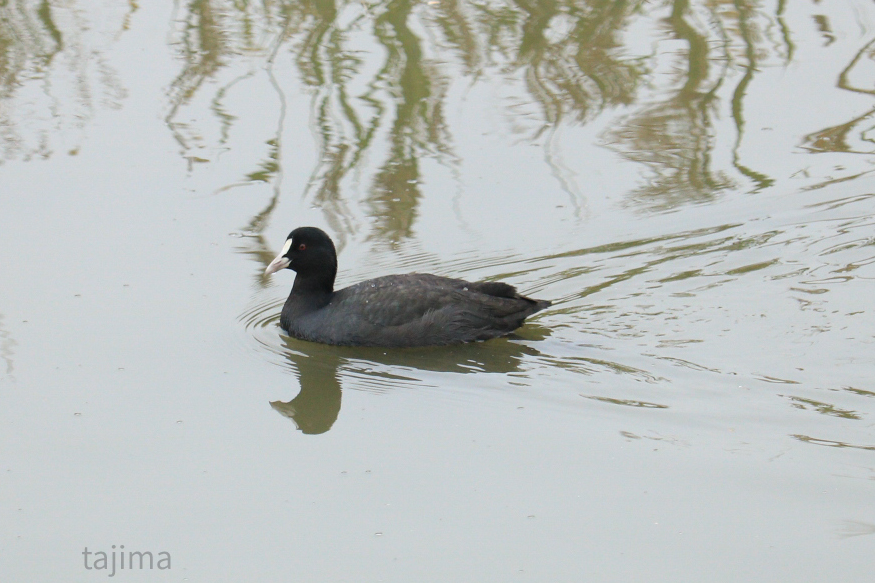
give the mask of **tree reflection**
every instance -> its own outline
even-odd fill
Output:
[[[67,135],[71,129],[78,135],[91,122],[98,107],[119,108],[127,93],[105,55],[106,47],[93,45],[85,36],[86,31],[93,26],[78,9],[72,6],[59,8],[44,0],[38,4],[34,2],[0,2],[0,146],[2,153],[0,160],[47,158],[55,153],[57,140],[63,139],[68,154],[78,154],[78,136],[72,139]],[[127,15],[120,26],[124,30]]]
[[[688,50],[676,58],[685,62],[676,64],[676,70],[683,73],[677,81],[681,86],[666,100],[645,106],[624,120],[618,127],[608,133],[609,141],[623,145],[617,149],[627,158],[646,165],[652,175],[646,186],[639,188],[630,195],[667,208],[686,201],[700,201],[733,184],[724,173],[713,172],[710,167],[710,156],[712,141],[711,120],[719,103],[715,96],[725,74],[725,69],[713,78],[708,78],[711,62],[708,39],[687,21],[688,6],[684,0],[677,0],[666,23],[675,37],[686,42]]]
[[[643,2],[604,2],[504,3],[436,1],[425,4],[408,0],[368,4],[344,2],[265,2],[257,15],[251,6],[201,0],[188,4],[180,16],[177,46],[185,66],[171,86],[169,124],[190,161],[200,159],[192,153],[201,135],[181,119],[181,109],[192,102],[208,77],[218,77],[220,69],[239,59],[263,59],[268,65],[276,54],[291,52],[302,82],[312,91],[311,115],[321,151],[309,185],[314,202],[325,210],[330,225],[340,232],[347,222],[340,192],[345,178],[360,165],[367,151],[385,151],[385,158],[374,167],[365,201],[373,221],[373,238],[394,243],[411,235],[420,203],[421,158],[428,155],[447,165],[457,164],[450,127],[445,116],[450,67],[445,59],[448,52],[456,56],[474,82],[491,74],[517,79],[541,107],[534,126],[524,130],[532,140],[567,117],[575,123],[583,122],[608,106],[632,103],[639,78],[646,70],[641,61],[623,55],[621,33]],[[281,174],[282,155],[276,153],[246,178],[269,181]],[[253,43],[252,26],[238,23],[260,18],[261,41]]]
[[[870,108],[868,111],[844,123],[807,134],[803,140],[803,148],[815,153],[830,152],[837,152],[863,154],[870,154],[875,152],[875,139],[872,134],[875,129],[875,124],[872,120],[875,115],[875,108]],[[852,76],[866,64],[871,65],[875,57],[875,39],[865,44],[857,53],[838,77],[838,87],[846,91],[870,95],[875,95],[875,89],[860,86],[852,80]]]
[[[747,180],[755,190],[770,186],[774,180],[741,159],[740,148],[745,132],[744,102],[752,79],[770,58],[788,64],[795,50],[781,0],[772,15],[752,0],[701,3],[679,0],[656,6],[641,0],[460,1],[450,0],[373,2],[268,0],[257,5],[219,0],[194,0],[180,9],[177,45],[184,67],[171,86],[169,123],[190,161],[203,135],[182,119],[181,108],[191,105],[207,79],[225,77],[220,71],[236,63],[238,71],[217,91],[212,108],[224,128],[235,122],[220,105],[225,90],[264,67],[272,77],[275,58],[290,56],[302,85],[311,93],[310,116],[320,151],[304,194],[325,212],[328,224],[338,233],[352,229],[344,191],[353,170],[366,173],[366,195],[360,198],[372,220],[372,238],[394,244],[410,236],[421,204],[422,158],[430,157],[451,168],[460,163],[446,111],[454,74],[461,73],[469,85],[500,79],[507,122],[524,140],[534,143],[561,124],[586,124],[607,109],[617,110],[620,121],[602,135],[607,145],[647,169],[646,184],[629,193],[630,200],[654,208],[669,208],[683,203],[704,201]],[[728,107],[737,132],[730,168],[714,168],[715,118]],[[283,127],[280,121],[264,161],[240,180],[277,183],[282,175],[283,155],[280,146]],[[630,31],[645,24],[654,35],[653,43],[682,41],[683,47],[667,57],[665,51],[636,55]],[[542,143],[554,173],[566,190],[573,190],[571,173],[556,162],[555,144],[549,139]],[[282,102],[290,86],[287,78],[273,83]],[[667,58],[673,59],[668,73],[660,72]]]
[[[505,123],[521,141],[540,145],[561,187],[575,193],[573,164],[560,164],[556,127],[590,123],[606,111],[617,118],[602,135],[607,146],[641,166],[645,183],[627,194],[632,202],[656,209],[708,200],[727,188],[747,185],[756,191],[773,185],[773,177],[741,153],[746,129],[745,103],[753,81],[765,67],[790,65],[797,52],[786,16],[787,0],[777,0],[774,6],[755,0],[668,0],[657,4],[636,0],[390,0],[266,0],[256,3],[227,0],[191,0],[174,5],[170,43],[182,66],[167,87],[167,123],[191,169],[227,149],[232,126],[240,122],[227,103],[229,93],[267,77],[277,97],[276,125],[265,139],[263,155],[231,185],[263,181],[280,190],[285,160],[282,144],[287,92],[305,89],[311,97],[309,113],[319,152],[303,194],[324,210],[329,224],[338,234],[352,230],[349,189],[363,182],[366,192],[359,198],[371,219],[372,239],[395,243],[411,236],[422,203],[423,159],[432,158],[453,171],[462,161],[455,151],[460,132],[446,112],[457,88],[489,83],[496,87]],[[102,48],[86,35],[95,24],[74,4],[26,1],[0,3],[0,136],[4,159],[49,157],[57,148],[55,135],[68,128],[81,131],[101,107],[119,107],[127,95]],[[872,153],[872,109],[806,135],[801,144],[808,152]],[[873,59],[873,41],[868,38],[838,77],[838,89],[868,95],[875,92],[861,76]],[[737,131],[728,164],[715,164],[716,121],[724,111]],[[834,50],[844,39],[832,16],[810,13],[807,21],[827,49]],[[106,18],[113,42],[130,25],[137,3],[118,3],[118,19]],[[211,111],[215,135],[200,114]],[[293,69],[274,72],[279,59]]]
[[[650,173],[647,183],[630,193],[632,199],[657,209],[671,208],[683,203],[708,201],[720,191],[739,186],[727,171],[712,169],[712,154],[715,138],[714,119],[720,115],[722,85],[733,82],[735,71],[740,69],[743,73],[732,89],[730,108],[736,131],[735,143],[732,151],[733,167],[758,190],[772,185],[775,180],[742,162],[739,151],[745,132],[744,104],[748,88],[766,55],[784,53],[785,63],[791,56],[794,48],[782,17],[783,5],[779,5],[778,12],[773,18],[746,2],[722,2],[706,6],[691,6],[687,0],[674,0],[670,15],[665,22],[670,36],[684,42],[686,49],[677,53],[673,67],[678,76],[668,83],[678,88],[668,92],[667,98],[648,103],[624,119],[618,127],[605,135],[621,155],[647,166]],[[763,34],[763,29],[780,31],[780,37],[772,39]],[[766,24],[759,27],[757,19],[765,20]]]

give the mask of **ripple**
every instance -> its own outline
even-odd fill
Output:
[[[286,363],[286,350],[281,341],[280,335],[282,331],[279,327],[279,321],[284,298],[266,298],[260,293],[253,298],[247,308],[237,319],[243,324],[246,337],[255,341],[255,346],[259,352],[265,351],[270,355],[272,361],[277,356],[283,357],[281,362]],[[250,347],[251,342],[244,342]]]
[[[772,376],[765,375],[761,374],[752,374],[753,378],[769,383],[782,384],[798,385],[801,383],[799,381],[788,379],[784,379]]]
[[[870,445],[854,444],[840,441],[817,438],[799,434],[791,434],[790,437],[806,443],[836,448],[848,448],[871,451],[875,451],[875,445]]]
[[[532,325],[514,339],[502,338],[485,343],[480,342],[460,345],[406,348],[389,350],[377,347],[355,347],[333,346],[303,341],[289,337],[278,325],[284,298],[264,297],[266,292],[259,292],[252,298],[248,307],[237,319],[243,326],[246,347],[275,365],[300,373],[301,367],[312,368],[314,361],[329,362],[335,371],[340,371],[352,387],[377,392],[413,385],[436,387],[440,383],[429,378],[427,372],[464,374],[489,372],[498,373],[512,373],[524,370],[523,361],[537,358],[541,353],[524,341],[529,339],[540,340],[549,335],[549,330]]]
[[[635,407],[644,408],[666,409],[670,406],[645,401],[625,399],[620,399],[594,395],[587,395],[581,394],[582,397],[612,404]]]
[[[867,194],[856,195],[847,197],[843,197],[826,201],[823,201],[807,205],[806,208],[810,208],[832,210],[848,205],[860,202],[866,202],[875,197],[875,194],[871,193],[865,193]]]
[[[767,374],[772,343],[788,352],[810,344],[813,333],[871,338],[867,318],[847,316],[867,313],[866,293],[853,293],[873,261],[872,214],[862,214],[861,206],[875,203],[875,198],[868,195],[761,217],[742,223],[719,217],[716,227],[683,228],[650,237],[650,232],[603,243],[596,236],[546,249],[467,250],[447,256],[424,250],[417,243],[367,254],[367,261],[348,261],[340,274],[344,285],[387,273],[417,271],[467,279],[504,280],[529,294],[554,300],[554,305],[520,331],[520,337],[462,347],[415,351],[365,350],[361,348],[319,347],[287,338],[277,326],[283,299],[277,286],[260,289],[240,317],[250,351],[273,363],[295,371],[333,357],[339,384],[350,388],[380,392],[405,387],[437,387],[444,392],[453,384],[505,391],[518,384],[537,388],[526,393],[537,399],[580,404],[580,383],[635,387],[637,383],[698,393],[702,387],[736,387],[731,375],[740,374],[772,386],[771,392],[791,386],[807,387],[814,372],[781,368],[779,374]],[[821,399],[783,397],[781,404],[851,421],[862,407],[839,408]],[[594,388],[583,396],[627,407],[664,408],[659,397],[653,402]],[[461,383],[440,375],[501,372],[504,376]],[[757,350],[758,338],[770,339]],[[539,329],[540,338],[526,337]]]
[[[853,420],[859,420],[863,418],[857,411],[842,409],[832,404],[792,395],[780,395],[787,398],[791,401],[794,408],[805,410],[811,410],[829,416],[838,417]]]

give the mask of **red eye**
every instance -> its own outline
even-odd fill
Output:
[[[303,243],[302,243],[298,245],[298,249],[299,251],[303,251],[306,250],[306,245]]]

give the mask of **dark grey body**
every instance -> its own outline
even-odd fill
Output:
[[[508,334],[522,325],[526,317],[549,306],[549,301],[532,299],[521,296],[509,284],[490,282],[470,282],[427,274],[405,274],[376,278],[327,294],[301,293],[293,289],[282,310],[280,324],[291,336],[304,340],[336,345],[399,347],[454,344],[494,338]]]

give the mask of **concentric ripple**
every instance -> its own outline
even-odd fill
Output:
[[[282,331],[279,327],[280,314],[285,298],[275,296],[267,297],[267,291],[262,291],[253,296],[245,311],[240,314],[237,320],[243,324],[245,335],[243,342],[249,347],[254,346],[257,353],[268,355],[270,361],[286,367],[288,362],[285,357],[288,349],[283,345],[280,335]]]

